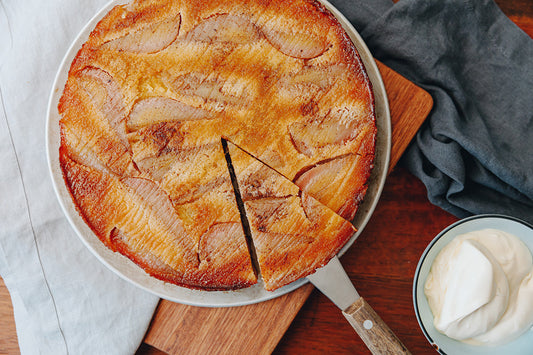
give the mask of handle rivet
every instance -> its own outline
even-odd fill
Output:
[[[364,328],[368,330],[370,330],[373,326],[373,322],[370,320],[365,320],[363,323]]]

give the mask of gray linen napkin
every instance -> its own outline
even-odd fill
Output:
[[[359,31],[375,57],[428,91],[433,96],[434,108],[401,160],[425,185],[431,202],[459,217],[483,213],[498,213],[514,216],[533,223],[533,40],[506,17],[492,0],[402,0],[395,4],[385,0],[332,0],[333,4],[343,12]]]

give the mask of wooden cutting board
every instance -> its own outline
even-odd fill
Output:
[[[143,342],[159,350],[172,354],[221,354],[225,353],[270,354],[274,349],[313,289],[310,283],[290,293],[272,300],[252,305],[230,308],[208,308],[188,306],[161,299],[149,329]],[[389,68],[378,62],[389,100],[392,128],[392,143],[390,167],[389,172],[393,168],[433,106],[432,98],[428,93]]]

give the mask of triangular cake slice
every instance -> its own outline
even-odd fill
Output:
[[[356,230],[353,225],[301,190],[289,180],[271,168],[234,145],[228,142],[228,150],[249,226],[254,249],[266,290],[272,291],[310,274],[327,263],[331,258],[335,256]]]

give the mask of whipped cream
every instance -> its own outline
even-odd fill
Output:
[[[425,294],[434,317],[434,326],[440,332],[450,337],[470,344],[483,345],[499,345],[515,339],[533,326],[533,263],[531,253],[526,245],[514,235],[495,229],[485,229],[457,236],[442,249],[435,259],[425,284]]]

